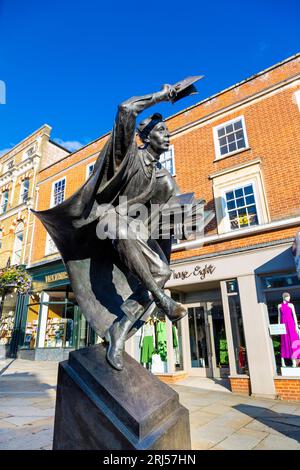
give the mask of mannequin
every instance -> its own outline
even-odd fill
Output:
[[[292,366],[295,367],[297,366],[296,359],[299,359],[297,351],[299,348],[299,331],[295,309],[294,305],[290,301],[291,297],[289,293],[286,292],[282,294],[283,302],[278,305],[278,323],[285,324],[286,328],[286,334],[281,336],[281,361],[282,367],[286,367],[285,359],[292,359]]]

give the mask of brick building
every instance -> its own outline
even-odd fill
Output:
[[[27,265],[30,256],[33,220],[33,216],[29,210],[33,206],[38,170],[42,169],[45,162],[56,161],[69,154],[68,151],[50,140],[51,127],[44,125],[0,157],[0,268],[4,268],[9,265]],[[15,308],[17,297],[15,290],[8,290],[2,294],[2,315],[0,325],[0,355],[2,346],[6,349],[9,344],[14,323]]]
[[[167,361],[153,361],[152,370],[168,380],[176,380],[185,376],[229,378],[233,390],[267,396],[299,399],[300,368],[280,367],[280,335],[275,335],[271,325],[278,323],[277,306],[284,291],[290,292],[297,313],[300,314],[300,283],[297,277],[291,247],[294,236],[300,225],[300,196],[297,190],[300,179],[299,155],[300,105],[300,55],[295,55],[168,118],[167,123],[171,132],[171,149],[163,158],[163,162],[174,174],[177,182],[183,192],[192,191],[206,200],[208,209],[213,209],[216,215],[201,239],[175,243],[172,259],[173,274],[167,285],[173,296],[186,304],[189,314],[176,327],[178,346],[174,349],[172,325],[167,321]],[[71,349],[96,341],[77,305],[58,253],[39,221],[35,219],[31,242],[32,248],[27,266],[34,278],[35,295],[30,298],[28,317],[24,314],[23,327],[25,335],[21,353],[24,357],[30,355],[41,358],[62,357]],[[59,161],[46,166],[39,172],[35,208],[42,210],[60,202],[72,194],[87,179],[99,152],[107,139],[106,135]],[[127,345],[127,350],[138,359],[140,339],[137,334]],[[39,326],[32,332],[33,321]]]

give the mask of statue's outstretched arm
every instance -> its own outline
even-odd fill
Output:
[[[119,105],[114,127],[113,134],[116,164],[119,165],[124,158],[135,136],[136,118],[140,113],[157,103],[164,101],[170,101],[176,93],[175,89],[169,85],[164,85],[161,91],[138,97],[133,97],[125,101]]]

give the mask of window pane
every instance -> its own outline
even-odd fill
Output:
[[[241,207],[245,206],[245,200],[243,196],[242,198],[238,198],[236,201],[237,205],[237,207]]]
[[[233,220],[237,218],[237,211],[234,210],[229,212],[229,216],[230,220]]]
[[[221,155],[227,154],[228,152],[228,148],[226,144],[225,146],[221,147],[220,150]]]
[[[252,185],[248,185],[250,186],[246,186],[244,189],[244,191],[246,195],[253,194],[253,189]]]
[[[240,228],[239,227],[238,219],[234,219],[230,221],[230,226],[231,230],[235,230]]]
[[[226,137],[223,137],[219,139],[220,146],[226,145],[227,143]]]
[[[238,189],[234,191],[235,195],[236,198],[243,197],[243,189],[241,188],[239,189]]]
[[[227,192],[226,195],[226,200],[228,201],[234,198],[234,195],[233,191],[229,191],[231,192]]]
[[[236,208],[236,204],[234,200],[232,201],[227,202],[227,206],[228,210],[231,210]]]
[[[238,209],[238,215],[240,218],[247,217],[247,213],[245,208],[241,209]]]
[[[244,138],[244,135],[242,130],[241,130],[235,133],[235,135],[237,140]]]
[[[247,205],[254,204],[255,202],[254,195],[251,195],[246,197],[246,201]]]
[[[230,133],[234,132],[233,131],[233,126],[231,123],[229,126],[228,124],[225,128],[227,134]]]
[[[246,146],[245,143],[244,139],[241,139],[237,141],[237,145],[238,149],[244,148]]]
[[[235,130],[242,129],[242,121],[240,120],[234,123],[234,128]]]
[[[220,137],[224,136],[225,132],[224,126],[223,128],[219,129],[218,132],[218,137]]]
[[[254,205],[251,206],[246,209],[248,209],[248,213],[251,214],[255,214],[257,213],[256,206]]]
[[[234,143],[230,143],[229,146],[229,152],[235,151],[237,149],[235,141]]]
[[[235,141],[235,135],[233,134],[231,134],[227,136],[228,142],[230,143]]]

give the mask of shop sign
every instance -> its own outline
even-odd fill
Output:
[[[286,334],[286,325],[284,324],[271,324],[273,325],[269,325],[270,336],[271,335],[281,335]]]
[[[205,280],[207,276],[212,275],[216,268],[214,265],[210,264],[209,265],[205,264],[205,266],[197,265],[191,269],[184,270],[181,271],[172,269],[172,279],[176,280],[177,279],[185,280],[191,277],[195,277],[200,279],[201,280]]]
[[[66,271],[62,272],[61,272],[45,276],[45,282],[49,283],[54,282],[65,279],[68,279],[68,275]]]

